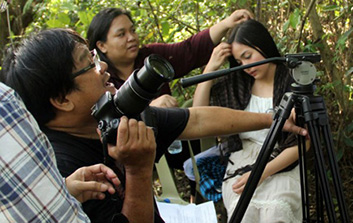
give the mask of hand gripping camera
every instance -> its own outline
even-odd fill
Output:
[[[109,92],[105,93],[92,108],[92,114],[99,123],[98,127],[101,132],[101,137],[106,139],[109,144],[116,144],[117,129],[119,124],[119,118],[125,115],[130,118],[140,119],[140,115],[148,106],[152,99],[158,96],[159,91],[163,84],[172,80],[174,76],[174,70],[170,63],[165,59],[157,55],[151,55],[145,59],[143,67],[139,70],[135,70],[117,92],[114,96]]]

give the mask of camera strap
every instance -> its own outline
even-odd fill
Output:
[[[116,161],[115,163],[113,158],[109,156],[108,152],[107,141],[107,135],[102,135],[103,153],[104,159],[103,163],[107,166],[111,168],[117,175],[121,183],[118,187],[115,187],[116,191],[116,193],[112,195],[112,199],[115,200],[119,199],[123,200],[125,195],[125,170],[123,166],[124,165],[119,165]]]

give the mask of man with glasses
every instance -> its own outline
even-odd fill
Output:
[[[41,32],[28,39],[13,53],[8,55],[3,67],[3,80],[20,94],[28,108],[37,120],[53,145],[57,159],[59,169],[64,177],[79,167],[102,162],[103,158],[102,146],[96,131],[97,123],[91,115],[91,108],[106,91],[114,94],[116,90],[112,84],[108,82],[109,75],[106,71],[107,66],[104,62],[98,63],[93,50],[93,57],[88,49],[85,41],[73,31],[65,29],[54,29]],[[157,150],[153,146],[154,136],[151,129],[146,127],[143,122],[122,117],[118,129],[116,147],[109,146],[109,155],[114,159],[117,171],[125,176],[125,187],[115,197],[108,196],[102,201],[88,201],[83,204],[83,208],[93,222],[111,222],[113,217],[126,218],[131,222],[163,222],[153,204],[152,180],[153,163],[159,159],[175,139],[192,139],[204,137],[230,134],[270,127],[273,118],[268,114],[258,114],[216,107],[200,107],[187,109],[171,108],[167,109],[159,108],[150,108],[156,118],[156,127],[158,131],[155,141],[157,145]],[[306,134],[305,130],[298,127],[291,123],[285,123],[286,130]]]
[[[0,167],[1,171],[0,198],[1,211],[0,212],[0,222],[90,222],[89,218],[83,211],[80,203],[90,199],[104,199],[105,195],[104,192],[115,193],[114,187],[109,183],[110,181],[119,186],[120,182],[115,173],[109,168],[102,164],[80,168],[63,180],[56,166],[55,160],[54,151],[44,134],[40,130],[35,120],[25,107],[23,103],[14,90],[0,82],[0,126],[2,127],[0,133]]]
[[[96,49],[93,49],[90,53],[92,57],[93,62],[92,62],[86,67],[85,67],[78,71],[72,74],[72,78],[74,78],[84,73],[93,68],[95,68],[99,71],[101,70],[100,61],[99,57],[97,53]]]
[[[90,109],[100,96],[107,91],[114,93],[116,88],[106,82],[110,75],[105,72],[107,64],[101,63],[102,69],[95,69],[96,61],[87,48],[85,40],[72,31],[59,29],[45,31],[28,39],[14,52],[9,54],[4,64],[2,72],[3,80],[12,86],[21,96],[27,107],[36,119],[42,130],[48,137],[55,151],[58,168],[64,177],[68,176],[79,167],[87,166],[103,162],[102,147],[96,130],[97,124],[90,114]],[[105,200],[88,201],[83,203],[83,208],[92,222],[126,222],[124,215],[128,217],[131,222],[140,221],[152,222],[153,216],[153,197],[151,187],[152,170],[155,153],[155,143],[153,131],[140,122],[123,118],[121,120],[118,133],[120,141],[119,150],[111,147],[114,152],[113,156],[125,166],[126,173],[124,203],[118,198],[115,202],[108,193]]]

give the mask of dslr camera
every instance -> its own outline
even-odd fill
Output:
[[[101,138],[106,139],[107,143],[115,145],[116,141],[117,130],[121,117],[125,115],[129,118],[141,119],[140,115],[148,106],[151,101],[158,95],[159,91],[165,82],[168,82],[172,80],[174,76],[174,69],[168,61],[160,56],[153,54],[145,59],[143,67],[139,70],[135,70],[116,93],[114,96],[110,92],[106,92],[97,102],[92,108],[92,114],[98,122],[98,127],[101,132]]]

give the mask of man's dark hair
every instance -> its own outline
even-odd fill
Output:
[[[96,43],[99,41],[106,42],[108,33],[111,25],[114,19],[119,16],[122,15],[126,15],[134,25],[134,22],[131,15],[129,11],[119,8],[107,8],[102,10],[97,14],[95,15],[90,24],[87,33],[87,38],[89,46],[89,50],[93,50],[95,47],[98,53],[101,60],[107,63],[110,68],[114,68],[114,66],[107,56],[103,53],[102,53],[98,47],[96,47]]]
[[[40,125],[47,123],[55,117],[55,111],[50,102],[50,98],[63,98],[69,93],[79,88],[70,76],[75,66],[73,56],[73,52],[77,43],[81,43],[87,45],[86,41],[78,34],[74,31],[70,29],[52,29],[39,32],[38,34],[33,34],[22,42],[14,51],[9,52],[3,64],[2,81],[19,93],[25,104]]]

